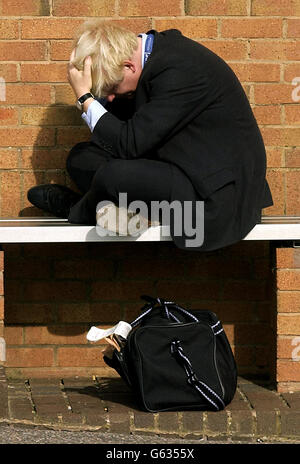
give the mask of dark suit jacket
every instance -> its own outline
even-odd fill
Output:
[[[118,158],[128,159],[150,157],[171,163],[173,171],[173,200],[203,200],[205,205],[204,242],[199,250],[204,251],[217,249],[241,240],[260,221],[262,208],[272,205],[272,198],[265,178],[266,168],[266,154],[261,134],[247,98],[241,85],[231,68],[219,57],[201,44],[185,37],[177,29],[162,32],[148,31],[155,35],[153,50],[143,70],[136,91],[134,112],[129,119],[121,120],[110,112],[106,113],[97,124],[92,135],[92,141]],[[185,235],[178,237],[174,236],[174,223],[171,228],[174,241],[180,248],[185,248]]]

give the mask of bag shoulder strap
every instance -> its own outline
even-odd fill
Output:
[[[207,402],[217,411],[221,410],[225,408],[225,404],[221,397],[211,388],[205,383],[197,378],[190,361],[184,352],[183,348],[179,340],[174,340],[176,341],[171,342],[171,353],[184,368],[187,376],[187,380],[190,385],[194,387]]]

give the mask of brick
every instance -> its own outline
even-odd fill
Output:
[[[283,436],[294,437],[299,437],[300,433],[299,430],[300,416],[300,412],[298,411],[293,411],[288,413],[286,412],[281,414],[281,433]]]
[[[76,99],[74,95],[74,93],[70,85],[55,85],[54,87],[53,85],[55,96],[55,104],[75,105],[74,104],[74,103]]]
[[[269,83],[267,84],[256,84],[254,87],[254,100],[256,104],[274,104],[287,103],[291,103],[292,99],[291,98],[291,86],[286,84],[277,84]]]
[[[258,436],[276,436],[278,432],[277,431],[277,412],[275,411],[263,410],[257,410],[256,413],[256,427]]]
[[[273,105],[266,105],[262,106],[256,106],[253,108],[253,112],[258,124],[280,124],[281,122],[281,109],[279,106]]]
[[[178,417],[178,413],[176,412],[164,412],[158,414],[158,426],[160,431],[165,432],[177,432],[179,428]]]
[[[14,326],[7,326],[4,333],[7,346],[12,345],[22,345],[23,343],[23,329],[22,327]]]
[[[135,429],[141,430],[142,429],[153,429],[155,428],[154,423],[154,416],[153,414],[149,414],[146,412],[139,411],[134,413],[134,425]]]
[[[277,128],[267,127],[262,127],[261,132],[266,146],[270,145],[271,146],[288,146],[286,147],[295,146],[300,146],[300,131],[296,128],[287,128],[281,127]]]
[[[11,39],[18,38],[19,33],[18,32],[18,21],[16,20],[8,20],[2,19],[0,25],[0,38],[3,39]]]
[[[231,419],[229,423],[229,430],[233,437],[239,437],[244,435],[248,435],[250,436],[253,432],[254,425],[253,423],[254,419],[251,411],[242,409],[242,411],[238,410],[234,410],[230,412],[231,416]]]
[[[26,0],[25,2],[22,0],[1,0],[0,7],[2,16],[45,16],[50,15],[50,9],[49,0]]]
[[[280,270],[280,268],[277,272],[277,288],[280,290],[299,290],[300,286],[300,270]]]
[[[30,279],[38,277],[39,279],[44,278],[50,278],[51,274],[51,265],[50,261],[41,257],[39,259],[18,257],[18,260],[9,259],[6,265],[5,274],[7,279]]]
[[[186,0],[186,14],[193,15],[248,15],[247,6],[247,0],[203,0],[199,2],[199,0]]]
[[[299,351],[300,339],[298,341],[298,337],[295,337],[279,336],[279,338],[277,341],[277,358],[280,359],[292,359],[295,355],[298,359],[299,355]]]
[[[91,317],[90,314],[90,306],[89,302],[86,303],[58,303],[57,308],[57,312],[56,316],[58,322],[64,323],[80,323],[85,322],[90,323],[91,320],[98,320]]]
[[[300,149],[294,148],[290,149],[287,149],[285,152],[285,166],[288,167],[300,167]]]
[[[269,322],[264,323],[250,323],[248,324],[238,323],[234,326],[236,327],[234,335],[234,343],[236,346],[241,345],[241,346],[245,345],[262,344],[262,343],[266,344],[270,343],[273,335],[270,330],[269,326]],[[227,334],[227,324],[222,325]]]
[[[3,271],[0,271],[0,295],[3,296],[4,294],[4,284]]]
[[[291,63],[289,64],[284,64],[284,71],[285,69],[284,76],[284,80],[289,83],[292,84],[292,82],[294,79],[294,78],[298,77],[298,82],[293,86],[291,86],[291,89],[293,89],[298,85],[300,84],[300,75],[299,64]]]
[[[284,109],[285,115],[285,124],[290,125],[300,125],[300,105],[298,104],[294,105],[285,105]]]
[[[291,16],[295,15],[296,16],[300,15],[300,6],[298,0],[252,0],[252,6],[251,13],[252,15],[275,16]]]
[[[284,314],[286,315],[279,314],[277,320],[277,332],[278,334],[291,335],[299,335],[300,333],[300,315],[298,314]]]
[[[211,41],[207,40],[200,42],[205,46],[211,50],[225,60],[242,60],[247,58],[247,45],[245,41],[235,39],[237,40],[219,40]]]
[[[277,381],[279,382],[283,382],[294,381],[299,382],[300,380],[300,362],[298,361],[278,360],[277,363]]]
[[[158,16],[176,16],[181,15],[182,11],[181,8],[182,0],[174,0],[171,2],[166,1],[162,2],[159,0],[136,0],[134,1],[120,0],[119,5],[119,15],[127,17],[130,16],[151,16],[149,17]]]
[[[83,125],[84,121],[82,120],[81,115],[74,106],[72,107],[46,107],[36,108],[38,107],[21,108],[21,124],[25,125],[54,126],[66,126]]]
[[[128,18],[124,19],[112,19],[110,23],[115,24],[118,26],[123,27],[136,33],[146,32],[152,28],[152,22],[150,18]]]
[[[98,347],[78,348],[75,347],[71,348],[59,347],[57,350],[57,360],[58,366],[63,367],[69,366],[74,367],[86,366],[87,367],[101,367],[105,365],[101,351],[101,347],[97,346]]]
[[[22,127],[23,128],[18,127],[13,129],[7,128],[0,128],[0,139],[5,146],[31,146],[36,144],[40,146],[50,146],[54,144],[54,137],[55,133],[53,128],[42,128],[44,129],[30,127],[26,128]]]
[[[21,76],[20,80],[24,82],[67,82],[67,66],[65,63],[61,64],[54,63],[38,64],[34,64],[21,64]]]
[[[20,194],[21,184],[21,178],[19,172],[5,172],[5,171],[1,173],[1,190],[0,188],[1,196],[1,215],[5,217],[14,217],[18,216],[21,208]],[[2,129],[0,129],[0,135],[2,130]],[[8,131],[8,129],[4,129],[3,130]]]
[[[96,300],[101,300],[101,302],[105,302],[107,300],[112,300],[112,296],[114,296],[113,300],[118,301],[135,301],[139,300],[140,295],[145,294],[153,295],[154,287],[153,281],[113,281],[111,282],[103,281],[98,282],[96,281],[91,283],[91,301]]]
[[[222,37],[232,38],[236,37],[257,38],[278,38],[282,36],[282,19],[273,18],[261,19],[251,18],[243,19],[239,18],[237,19],[222,19],[222,24],[221,33]]]
[[[235,259],[235,257],[215,257],[211,256],[205,261],[194,259],[187,263],[186,262],[185,277],[189,279],[197,277],[198,278],[217,278],[230,279],[235,278],[240,279],[253,277],[252,267],[252,263],[251,263],[245,259]],[[175,267],[175,270],[173,268],[173,275],[171,271],[168,277],[176,277],[175,271],[180,266],[183,270],[184,263],[174,261],[173,267]],[[163,273],[163,269],[166,261],[162,260],[161,265],[161,273]],[[154,273],[152,277],[155,277]]]
[[[75,31],[82,23],[82,19],[64,18],[65,19],[55,18],[41,18],[37,19],[23,19],[21,22],[22,28],[21,37],[24,39],[64,39],[73,38]]]
[[[300,59],[300,54],[299,47],[297,43],[293,41],[283,40],[285,41],[274,41],[270,40],[260,41],[261,40],[255,41],[255,39],[250,39],[250,59],[258,59],[276,61],[276,60],[283,61],[290,60],[294,61]]]
[[[286,204],[286,215],[299,215],[300,197],[300,187],[299,178],[300,174],[299,171],[291,171],[286,173],[286,197],[287,195]],[[298,128],[298,132],[300,132],[299,130]]]
[[[267,165],[269,168],[274,167],[280,167],[284,165],[284,160],[283,162],[284,157],[282,148],[272,147],[266,147],[267,161]]]
[[[65,281],[61,282],[55,281],[25,281],[24,284],[24,297],[25,301],[31,300],[36,302],[39,301],[52,301],[81,300],[85,300],[86,296],[86,286],[84,282],[76,281]]]
[[[230,66],[237,75],[241,82],[278,82],[280,79],[280,64],[260,63],[229,63]]]
[[[73,46],[73,41],[71,40],[52,40],[54,41],[50,41],[50,59],[53,61],[68,61],[71,54]],[[65,68],[66,70],[66,66],[65,64]]]
[[[285,313],[300,312],[300,291],[278,291],[277,294],[277,304],[278,312],[283,313]]]
[[[265,282],[261,281],[252,282],[250,281],[244,281],[239,281],[225,282],[223,289],[222,298],[226,300],[236,299],[241,300],[247,300],[251,299],[251,295],[255,295],[255,300],[262,300],[266,298],[266,286]]]
[[[215,19],[191,18],[185,18],[181,19],[155,19],[155,29],[160,30],[173,29],[178,29],[185,35],[193,39],[202,38],[211,38],[217,36],[217,23]]]
[[[41,104],[42,105],[51,103],[51,86],[44,84],[8,84],[6,87],[6,100],[12,105],[22,105],[26,104],[31,105]]]
[[[267,172],[267,179],[272,193],[274,205],[267,209],[268,214],[275,215],[280,215],[284,214],[284,209],[285,205],[284,204],[285,200],[284,191],[284,174],[280,171],[276,171],[269,169]],[[270,145],[274,145],[271,142]]]
[[[283,268],[288,269],[290,268],[295,269],[299,269],[300,267],[300,250],[292,248],[278,248],[276,251],[276,260],[277,268]]]
[[[180,282],[172,281],[164,281],[160,280],[157,284],[156,291],[158,295],[171,295],[176,300],[186,300],[190,301],[194,299],[199,299],[199,294],[204,299],[218,298],[220,293],[220,281],[211,281],[207,280],[197,281],[178,281]]]
[[[113,263],[106,260],[96,259],[98,260],[87,259],[83,262],[82,260],[73,260],[69,259],[71,260],[57,261],[54,266],[54,274],[55,278],[59,279],[70,278],[83,280],[98,279],[103,279],[110,280],[113,276],[114,271],[114,267]]]
[[[45,59],[46,51],[46,44],[42,42],[18,41],[2,41],[0,44],[0,55],[3,61],[36,61]]]
[[[90,138],[90,132],[89,128],[85,125],[82,124],[82,127],[79,126],[75,128],[76,127],[72,127],[58,128],[57,131],[57,141],[58,145],[69,146],[74,146],[76,143],[84,141],[88,141]]]
[[[64,169],[66,164],[66,159],[68,155],[68,151],[63,148],[53,149],[23,148],[21,157],[22,167],[24,169],[40,169],[44,170],[49,169]]]
[[[6,307],[6,322],[9,324],[48,324],[53,323],[53,309],[51,303],[33,303],[35,302],[27,303],[21,302],[11,301],[10,294],[6,288],[6,294],[9,298],[9,302],[7,302]],[[12,286],[16,287],[16,281],[14,281]]]
[[[19,81],[18,80],[17,73],[17,65],[15,64],[8,64],[0,63],[0,76],[4,79],[6,83],[15,82]]]
[[[43,327],[41,326],[33,327],[35,326],[26,326],[25,331],[25,344],[30,345],[55,345],[82,344],[87,345],[86,336],[86,327],[82,327],[78,326],[74,327],[65,325],[63,326],[55,325]]]
[[[123,308],[122,303],[90,303],[90,321],[99,321],[99,325],[108,324],[115,324],[115,322],[124,319]]]
[[[6,363],[7,367],[51,367],[53,364],[53,352],[52,348],[40,348],[42,347],[34,348],[13,348],[7,347],[7,361]]]
[[[156,257],[152,259],[150,258],[147,259],[147,272],[146,279],[161,279],[176,278],[178,275],[178,266],[184,268],[184,262],[177,261],[176,258],[174,261],[170,261],[170,264],[166,270],[165,261],[162,259],[158,259]],[[141,279],[141,274],[140,269],[142,269],[145,264],[145,256],[141,255],[126,259],[127,260],[121,263],[120,262],[119,271],[121,277],[127,279]],[[194,263],[191,263],[188,270],[188,276],[193,274]],[[145,276],[142,277],[144,280]]]
[[[53,16],[67,16],[65,17],[74,16],[113,16],[115,12],[114,7],[114,3],[110,0],[70,0],[53,0],[53,10],[52,12]]]
[[[298,19],[287,19],[287,26],[288,28],[287,33],[287,37],[293,38],[294,37],[300,37],[300,20]]]
[[[18,123],[18,113],[17,109],[13,108],[6,108],[0,107],[0,125],[2,126],[13,125],[17,125]]]
[[[227,433],[228,425],[228,416],[227,411],[219,411],[217,415],[215,412],[209,411],[205,414],[207,415],[205,426],[208,433],[208,435],[215,434],[224,434],[224,437]]]

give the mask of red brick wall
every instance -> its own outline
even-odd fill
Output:
[[[103,366],[100,344],[87,344],[86,333],[91,325],[106,326],[114,325],[120,319],[131,321],[137,316],[143,303],[140,299],[141,293],[173,299],[190,309],[209,309],[217,313],[223,324],[236,356],[240,374],[249,374],[261,377],[270,376],[276,341],[272,320],[275,312],[272,301],[272,287],[273,277],[270,270],[268,243],[244,242],[213,253],[186,252],[178,249],[171,243],[133,243],[119,243],[66,245],[5,245],[5,336],[7,344],[7,364],[9,375],[20,375],[24,373],[37,376],[44,375],[90,374],[101,373]]]
[[[0,216],[34,216],[43,214],[28,203],[26,193],[31,186],[45,182],[56,182],[73,186],[65,171],[65,160],[69,150],[76,142],[88,139],[89,133],[74,105],[74,96],[65,76],[75,28],[86,18],[97,16],[111,19],[137,32],[175,27],[190,37],[201,42],[224,58],[233,68],[242,82],[263,134],[268,156],[268,176],[275,203],[265,214],[299,215],[300,119],[300,69],[299,65],[300,7],[299,0],[145,0],[0,0],[0,147]],[[183,303],[215,309],[225,322],[228,335],[234,347],[242,372],[265,374],[270,371],[270,347],[275,346],[274,325],[271,316],[273,303],[267,289],[272,279],[268,275],[270,255],[267,244],[243,243],[214,255],[185,254],[165,244],[139,245],[139,252],[136,244],[90,246],[6,246],[5,296],[5,333],[8,343],[8,364],[16,375],[21,366],[36,372],[60,372],[75,367],[80,373],[101,367],[98,350],[85,344],[85,331],[91,323],[111,323],[136,311],[139,306],[138,297],[140,293],[153,292],[177,299]],[[183,262],[185,281],[179,278],[173,262]],[[157,268],[153,256],[160,256]],[[144,267],[149,258],[153,265]]]
[[[1,22],[0,31],[0,77],[6,81],[6,100],[0,102],[0,216],[35,215],[41,213],[31,207],[26,198],[28,187],[41,182],[59,182],[71,184],[65,172],[65,159],[71,146],[77,142],[88,138],[89,133],[73,104],[74,97],[66,78],[66,69],[75,28],[86,18],[97,16],[113,20],[137,32],[155,28],[159,30],[175,27],[194,39],[200,41],[223,57],[233,68],[242,82],[261,128],[268,153],[268,176],[275,200],[274,206],[268,210],[267,214],[299,214],[299,197],[300,122],[299,97],[300,73],[299,64],[300,8],[298,0],[167,0],[163,1],[151,0],[72,0],[1,0],[0,5]]]
[[[279,248],[276,253],[277,257],[276,273],[277,299],[278,312],[277,319],[277,379],[279,391],[294,390],[300,390],[300,248]]]

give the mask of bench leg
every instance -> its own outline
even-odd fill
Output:
[[[277,389],[279,392],[296,391],[300,391],[300,248],[289,247],[291,248],[276,248],[276,282],[277,304],[277,348],[276,371]]]

